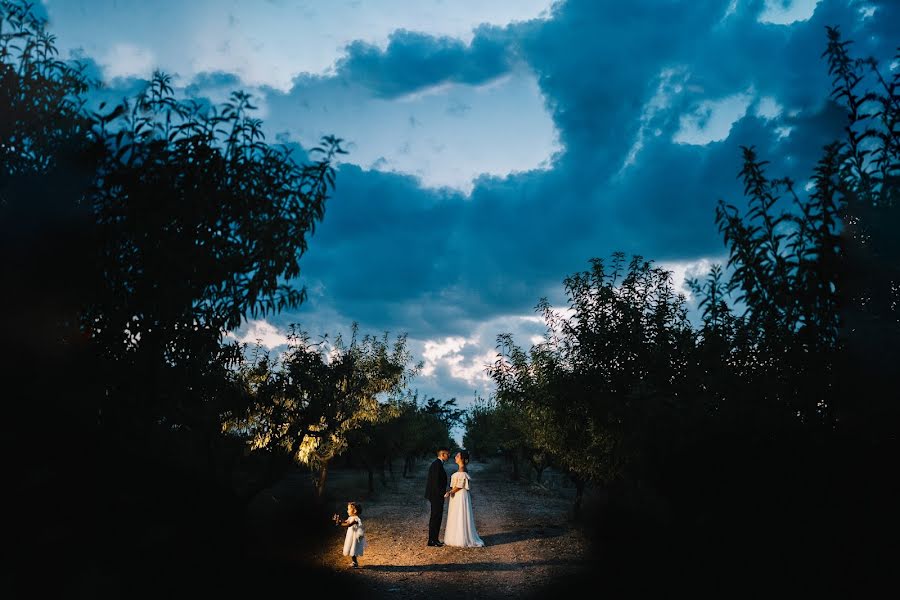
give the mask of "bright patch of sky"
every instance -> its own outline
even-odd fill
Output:
[[[149,76],[156,67],[172,73],[180,86],[206,81],[212,85],[194,85],[194,92],[221,103],[238,86],[252,92],[271,139],[283,132],[308,147],[317,145],[322,135],[333,134],[345,139],[350,153],[344,160],[366,168],[415,175],[425,187],[450,187],[468,193],[479,175],[497,176],[549,167],[553,154],[560,150],[557,134],[534,75],[524,66],[482,85],[445,84],[399,98],[381,99],[361,85],[332,76],[334,63],[346,55],[347,44],[358,40],[385,48],[391,33],[404,29],[471,42],[474,28],[486,23],[500,26],[545,15],[550,0],[521,0],[497,2],[457,1],[304,2],[271,0],[265,3],[161,0],[151,3],[133,0],[45,0],[52,30],[57,34],[62,56],[79,51],[97,61],[107,79]],[[217,86],[214,78],[195,76],[213,72],[233,74],[240,80]]]
[[[251,320],[235,332],[230,332],[225,336],[236,340],[242,344],[246,344],[250,347],[255,347],[258,343],[261,347],[271,350],[288,344],[288,340],[287,333],[280,331],[273,325],[265,320]]]
[[[463,334],[433,339],[422,340],[410,339],[410,346],[413,350],[420,349],[418,355],[423,357],[424,366],[416,384],[442,393],[444,398],[455,397],[467,402],[476,396],[488,397],[495,389],[486,369],[497,360],[496,337],[498,333],[507,332],[513,335],[515,343],[527,350],[532,344],[541,339],[546,329],[542,319],[531,314],[519,315],[512,314],[495,317],[476,324]]]
[[[704,145],[714,142],[721,141],[727,138],[733,124],[745,115],[753,99],[753,91],[747,91],[716,100],[705,100],[698,104],[693,111],[681,116],[680,121],[680,128],[673,138],[676,143],[696,145]]]
[[[365,168],[416,175],[425,187],[451,187],[469,193],[475,178],[483,174],[503,176],[513,172],[549,167],[552,155],[560,149],[556,131],[534,76],[524,69],[481,86],[454,84],[392,100],[374,97],[359,88],[331,79],[322,79],[299,85],[291,95],[273,94],[269,99],[269,114],[266,124],[272,131],[285,132],[308,147],[316,144],[323,135],[332,134],[345,139],[350,153],[346,159]]]
[[[422,369],[422,375],[427,376],[432,376],[439,361],[445,357],[456,354],[468,343],[464,337],[448,337],[441,340],[429,340],[424,343],[424,349],[423,353],[424,365]]]
[[[152,73],[157,62],[152,51],[126,42],[120,42],[115,44],[99,57],[98,62],[104,66],[104,75],[111,79],[133,76],[137,74],[141,76],[146,76]]]
[[[760,99],[755,106],[755,114],[760,117],[769,120],[773,120],[780,116],[783,111],[783,107],[778,103],[776,99],[770,96],[767,96]]]
[[[790,136],[790,135],[793,130],[793,128],[789,126],[779,126],[775,129],[778,139],[783,139]]]
[[[759,18],[760,22],[782,25],[789,25],[799,21],[805,21],[811,18],[820,0],[765,0],[765,7]]]
[[[431,395],[447,398],[454,397],[468,401],[476,396],[487,397],[493,392],[493,384],[487,372],[488,366],[494,363],[497,357],[495,346],[497,332],[509,332],[513,334],[515,342],[527,349],[532,344],[543,340],[542,334],[545,330],[543,319],[531,315],[508,315],[494,318],[478,324],[465,335],[454,335],[433,339],[409,339],[409,346],[417,360],[422,359],[422,370],[412,385],[426,388]],[[276,326],[265,319],[248,321],[235,331],[227,333],[227,337],[245,344],[252,349],[258,345],[277,354],[288,348],[288,328]],[[315,340],[327,332],[332,339],[336,334],[350,335],[346,327],[338,327],[330,331],[307,331]],[[564,307],[560,313],[571,317],[571,312]],[[317,317],[312,315],[307,323],[316,321]]]
[[[725,264],[725,259],[708,258],[704,257],[699,259],[683,261],[662,261],[657,265],[671,272],[673,287],[677,293],[683,294],[688,302],[696,301],[693,294],[687,283],[690,278],[701,280],[705,278],[714,264]]]
[[[153,55],[157,66],[186,80],[205,71],[222,71],[238,74],[245,85],[265,85],[286,91],[296,76],[302,73],[320,74],[329,71],[350,41],[359,40],[383,46],[392,32],[401,29],[471,40],[474,28],[481,24],[501,25],[545,16],[551,0],[452,0],[380,0],[374,3],[357,0],[271,0],[250,2],[235,0],[153,0],[44,0],[52,28],[59,33],[59,45],[64,57],[70,49],[82,48],[88,56],[101,57],[106,76],[127,75],[146,76],[145,63],[132,60],[132,53]],[[123,55],[112,51],[125,42],[135,49]]]

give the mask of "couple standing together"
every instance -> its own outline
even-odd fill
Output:
[[[449,448],[438,448],[436,460],[430,466],[426,483],[425,498],[430,501],[431,509],[428,533],[428,546],[484,547],[484,543],[477,534],[470,495],[470,480],[467,470],[469,459],[469,453],[463,449],[453,457],[459,469],[451,476],[449,489],[444,463],[449,457]],[[449,504],[444,541],[439,541],[439,533],[443,514],[444,500],[449,497]]]

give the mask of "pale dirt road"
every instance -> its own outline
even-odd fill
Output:
[[[472,496],[478,532],[487,545],[483,548],[426,547],[429,507],[422,494],[429,460],[417,464],[416,477],[387,479],[387,488],[376,480],[376,493],[369,495],[365,475],[359,471],[335,470],[329,478],[327,495],[336,510],[344,511],[346,500],[357,500],[363,503],[362,517],[370,544],[357,570],[348,569],[349,559],[341,554],[345,529],[334,527],[319,548],[298,549],[295,558],[356,579],[372,597],[421,598],[518,598],[549,595],[548,584],[568,575],[574,575],[585,569],[586,541],[567,519],[572,500],[567,490],[547,490],[535,485],[510,481],[508,474],[491,464],[471,463]],[[298,487],[306,487],[306,475],[299,471],[272,489],[273,496],[287,499]],[[453,471],[447,463],[448,476]]]

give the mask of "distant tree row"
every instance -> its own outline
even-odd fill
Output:
[[[411,356],[401,335],[390,345],[387,337],[359,336],[355,324],[348,343],[340,335],[331,343],[324,339],[315,343],[304,333],[294,330],[289,337],[289,349],[276,359],[258,352],[234,371],[236,394],[240,399],[231,411],[223,415],[223,428],[230,438],[242,440],[250,450],[268,456],[269,476],[259,480],[260,488],[275,482],[290,463],[308,466],[316,475],[316,488],[320,496],[324,491],[329,466],[335,458],[349,451],[368,470],[370,491],[374,491],[374,473],[392,467],[395,459],[403,460],[403,477],[410,473],[416,460],[439,446],[450,444],[450,431],[463,412],[455,408],[455,400],[421,399],[407,390],[420,365],[410,366]]]

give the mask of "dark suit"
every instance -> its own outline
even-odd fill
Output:
[[[438,541],[444,506],[444,495],[447,490],[447,475],[443,463],[440,459],[435,459],[429,468],[425,492],[425,498],[431,502],[431,513],[429,522],[428,539],[429,543]]]

